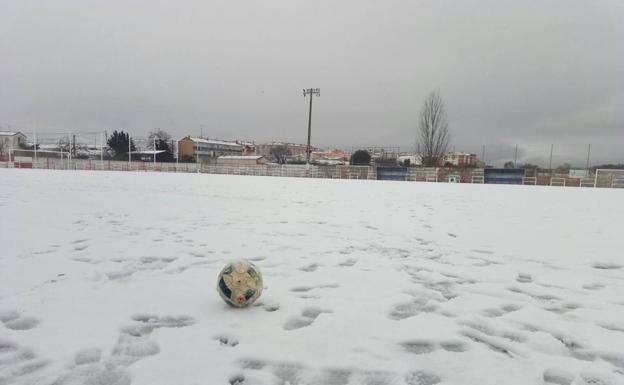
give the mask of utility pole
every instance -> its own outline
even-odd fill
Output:
[[[156,165],[156,136],[154,136],[153,141],[154,156],[153,158],[154,164],[154,168]]]
[[[514,164],[514,169],[517,168],[517,158],[518,146],[516,143],[515,147]]]
[[[71,159],[72,151],[71,153],[72,147],[72,136],[71,131],[68,136],[68,142],[69,140],[68,147],[68,169],[70,169],[71,165]]]
[[[551,144],[550,155],[549,166],[549,170],[552,177],[552,162],[553,150],[554,144]]]
[[[310,164],[311,146],[311,125],[312,105],[313,95],[320,96],[320,88],[310,88],[308,89],[303,89],[303,93],[304,99],[308,94],[310,98],[309,111],[308,132],[307,139],[306,160],[306,164]]]
[[[588,144],[587,156],[586,169],[587,175],[589,178],[589,166],[590,154],[591,144]]]
[[[33,168],[36,168],[37,160],[37,136],[36,129],[33,129],[34,133],[33,132],[34,140],[34,151],[35,167]]]
[[[483,144],[482,151],[482,159],[481,159],[485,166],[486,163],[485,158],[485,150],[486,146],[484,145]]]
[[[104,166],[103,159],[103,155],[104,141],[104,137],[102,137],[101,150],[101,168],[103,172],[104,169],[103,164]],[[101,134],[104,135],[104,133]]]

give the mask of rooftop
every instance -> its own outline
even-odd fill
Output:
[[[14,136],[18,134],[24,135],[20,132],[4,131],[0,131],[0,136]]]
[[[142,150],[144,151],[139,151],[131,152],[134,154],[151,155],[164,153],[167,151],[163,150]]]
[[[241,146],[241,144],[235,142],[231,142],[218,140],[208,139],[193,137],[187,137],[194,142],[199,143],[212,144],[216,144],[234,146]]]
[[[223,159],[242,160],[257,160],[263,158],[263,156],[257,155],[251,155],[247,156],[221,156],[217,158],[219,159]]]

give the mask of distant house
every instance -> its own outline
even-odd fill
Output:
[[[192,157],[197,162],[203,163],[212,160],[221,156],[243,156],[244,147],[241,143],[201,138],[187,136],[178,141],[178,155],[181,160]]]
[[[255,145],[256,155],[260,155],[266,158],[266,159],[275,160],[271,150],[275,147],[280,146],[285,147],[288,155],[286,157],[288,161],[295,160],[299,161],[303,161],[306,159],[307,145],[305,144],[301,144],[281,142],[273,142],[271,143],[259,144]],[[319,150],[311,145],[310,149],[311,153]]]
[[[451,152],[444,155],[443,162],[444,165],[451,164],[449,165],[460,167],[477,167],[479,162],[476,154],[460,152]]]
[[[224,166],[239,167],[259,165],[267,163],[266,159],[262,156],[256,155],[251,156],[221,156],[217,158],[217,166]]]
[[[155,157],[156,162],[169,162],[173,161],[173,154],[167,151],[163,150],[145,150],[143,151],[133,152],[133,159],[137,157],[144,162],[153,162]]]
[[[254,143],[248,142],[242,142],[240,143],[243,149],[242,151],[242,155],[246,156],[257,155],[256,150],[256,146]]]
[[[343,151],[336,149],[330,149],[322,151],[313,151],[311,154],[311,160],[316,163],[326,165],[333,165],[344,164],[349,160],[349,155]]]
[[[20,132],[0,131],[0,154],[8,154],[9,150],[14,149],[18,149],[22,148],[22,146],[26,145],[26,136]]]
[[[397,158],[397,162],[401,165],[405,166],[409,165],[414,166],[418,166],[422,165],[421,156],[417,154],[413,154],[415,155],[401,155]]]

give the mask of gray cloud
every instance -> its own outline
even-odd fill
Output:
[[[594,162],[624,162],[624,45],[620,44],[624,31],[624,4],[618,0],[550,1],[475,0],[471,1],[416,1],[330,0],[216,1],[155,1],[109,2],[66,0],[47,2],[24,0],[1,3],[0,25],[0,124],[41,131],[126,129],[142,137],[155,127],[164,128],[175,136],[199,133],[201,124],[207,136],[229,139],[306,141],[307,104],[300,92],[303,87],[321,87],[321,96],[315,103],[313,118],[313,142],[321,146],[401,145],[405,150],[413,148],[418,111],[426,93],[438,87],[447,105],[454,148],[479,153],[485,143],[489,161],[500,162],[510,158],[517,143],[525,158],[544,163],[554,142],[558,161],[584,164],[587,142],[596,148]]]

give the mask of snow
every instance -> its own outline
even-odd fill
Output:
[[[25,170],[1,169],[0,180],[0,384],[383,384],[624,384],[624,268],[622,228],[624,209],[621,190],[284,178],[189,174]],[[243,310],[229,308],[216,293],[216,275],[228,260],[244,257],[253,260],[262,270],[266,287],[256,305]]]
[[[221,140],[206,139],[194,137],[189,138],[194,142],[199,143],[212,144],[225,145],[235,147],[239,147],[242,145],[241,144],[234,142],[221,141]]]
[[[262,157],[264,156],[256,155],[246,155],[244,156],[219,156],[218,159],[229,160],[256,160],[264,158]]]

